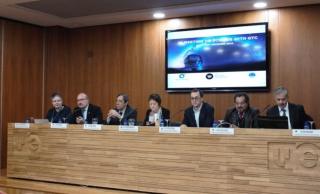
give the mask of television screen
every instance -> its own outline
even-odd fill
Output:
[[[242,25],[191,29],[177,30],[166,30],[166,91],[188,91],[193,88],[197,88],[212,91],[268,91],[268,23],[257,23]]]

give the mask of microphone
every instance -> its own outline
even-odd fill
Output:
[[[261,113],[265,115],[268,110],[271,106],[271,104],[269,104],[265,107],[264,107],[263,111]]]
[[[239,126],[232,123],[231,123],[224,121],[220,123],[216,126],[218,128],[225,125],[229,125],[229,129],[231,127],[239,128]]]
[[[172,115],[170,119],[173,120],[173,118],[174,118],[179,114],[184,111],[186,110],[184,109],[179,109],[178,111],[173,114]]]
[[[54,119],[55,109],[54,107],[52,111],[51,123],[52,123]]]

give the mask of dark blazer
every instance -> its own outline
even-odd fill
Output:
[[[163,107],[161,107],[161,111],[162,111],[161,115],[162,119],[170,119],[170,110],[167,109]],[[148,109],[146,113],[145,118],[143,124],[145,126],[147,121],[149,121],[149,115],[151,111],[151,109]],[[148,126],[154,126],[154,124],[150,125]]]
[[[68,122],[68,120],[71,114],[71,109],[67,106],[63,105],[63,109],[61,111],[57,112],[55,108],[52,108],[48,110],[46,118],[50,121],[48,122],[56,123],[63,122],[65,122],[63,121]]]
[[[103,122],[103,115],[100,107],[90,104],[89,105],[87,112],[87,116],[86,123],[91,124],[92,122],[92,118],[98,118],[98,124],[102,124]],[[74,109],[73,113],[70,118],[69,123],[74,124],[76,124],[76,118],[80,116],[83,117],[81,109],[77,107],[77,108]]]
[[[240,119],[238,112],[235,107],[234,107],[227,110],[225,115],[224,120],[225,121],[229,123],[233,124],[241,128],[252,128],[255,120],[259,114],[259,110],[255,108],[249,107],[245,110],[244,115],[242,119]]]
[[[110,121],[106,123],[109,125],[123,125],[125,120],[131,119],[135,119],[136,122],[137,118],[137,113],[136,109],[131,108],[128,104],[125,111],[123,118],[122,117],[121,122],[119,118],[117,118],[111,117]],[[115,109],[118,113],[119,111],[120,110]]]
[[[302,105],[298,105],[291,103],[288,104],[289,112],[291,127],[294,129],[303,129],[304,127],[304,123],[306,120],[306,114],[303,106]],[[279,109],[277,105],[276,105],[272,107],[267,111],[267,116],[280,116]]]
[[[214,108],[210,105],[207,103],[203,102],[199,117],[199,127],[212,127],[212,126],[214,119]],[[184,117],[182,123],[183,124],[187,125],[189,127],[197,127],[193,109],[193,107],[191,106],[186,109],[184,113]]]

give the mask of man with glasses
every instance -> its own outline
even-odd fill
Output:
[[[283,87],[279,87],[274,90],[274,100],[275,98],[276,105],[270,108],[267,112],[267,116],[284,116],[288,118],[288,125],[289,129],[303,129],[304,127],[304,123],[306,120],[306,114],[303,106],[302,105],[298,105],[291,103],[288,102],[288,90]]]
[[[214,108],[210,105],[202,100],[204,95],[202,91],[198,89],[193,89],[190,94],[191,98],[191,102],[192,106],[188,107],[184,112],[184,116],[181,127],[212,127],[212,126],[214,119]]]
[[[128,119],[134,120],[135,123],[137,118],[137,113],[136,109],[132,108],[128,103],[129,103],[129,98],[127,94],[123,94],[123,93],[117,96],[116,102],[116,106],[114,109],[110,109],[106,120],[106,124],[111,125],[124,125],[130,120]]]
[[[93,105],[89,103],[89,97],[84,93],[79,93],[77,97],[77,106],[74,110],[70,120],[69,122],[72,124],[102,124],[103,122],[103,118],[101,108],[97,106]]]
[[[242,92],[241,92],[234,94],[234,107],[228,109],[225,114],[224,121],[236,126],[236,127],[243,128],[250,128],[254,127],[254,122],[257,117],[259,114],[259,110],[250,106],[250,101],[249,97],[246,93]]]

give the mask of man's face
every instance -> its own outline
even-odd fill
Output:
[[[288,99],[285,93],[278,93],[280,94],[276,94],[275,97],[276,104],[281,108],[285,108],[287,104],[288,100]]]
[[[125,103],[123,96],[118,96],[116,102],[116,107],[118,110],[122,110],[126,107],[127,103]]]
[[[199,108],[203,100],[203,98],[201,97],[199,92],[192,92],[191,95],[191,103],[194,108]]]
[[[54,96],[56,97],[52,98],[52,104],[54,108],[58,109],[62,107],[63,102],[60,96]]]
[[[79,108],[84,108],[88,106],[89,102],[88,97],[84,94],[79,94],[77,97],[77,104]]]
[[[235,106],[236,110],[240,113],[243,113],[248,107],[248,103],[245,101],[245,97],[243,96],[239,96],[241,97],[236,97],[235,102]]]

